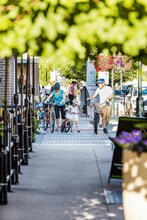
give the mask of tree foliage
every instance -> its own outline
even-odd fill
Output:
[[[106,50],[112,52],[117,51],[130,56],[147,64],[146,56],[147,52],[147,1],[139,0],[102,0],[75,0],[73,1],[65,0],[2,0],[0,2],[0,57],[8,57],[15,53],[21,54],[27,51],[31,54],[43,57],[49,60],[49,64],[55,64],[59,66],[67,64],[74,65],[77,61],[82,60],[89,56],[92,47],[97,47],[99,53]]]
[[[40,65],[39,72],[39,74],[40,84],[45,86],[49,83],[47,82],[50,82],[50,72],[53,70],[48,66],[45,67],[44,65]]]
[[[131,81],[133,81],[137,76],[137,71],[133,69],[131,71],[127,72],[128,71],[122,72],[122,81],[124,82]],[[121,79],[120,75],[121,73],[119,72],[114,72],[114,83],[116,83],[120,82],[120,77]],[[110,77],[111,79],[111,74],[112,74],[110,71]]]
[[[68,79],[74,79],[78,81],[86,81],[86,61],[84,61],[81,63],[81,67],[82,68],[78,69],[74,66],[71,66],[69,65],[61,68],[60,71],[61,75]]]

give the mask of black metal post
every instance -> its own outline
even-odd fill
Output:
[[[23,78],[24,80],[23,73],[23,58],[21,55],[21,65],[20,80],[20,85],[21,99],[21,103],[20,112],[18,120],[18,124],[19,140],[19,157],[22,164],[24,163],[24,117],[23,113],[24,109],[23,102]],[[19,171],[20,173],[20,170]]]
[[[4,110],[2,112],[1,129],[0,147],[1,151],[0,153],[1,157],[0,158],[1,162],[0,177],[0,203],[3,204],[7,204],[8,201],[7,196],[7,189],[8,191],[7,184],[7,169],[8,171],[7,162],[7,149],[6,149],[8,142],[8,121],[7,104],[7,91],[8,73],[8,58],[5,58],[5,95],[4,106]]]
[[[29,58],[27,54],[27,66],[26,77],[26,81],[25,85],[26,87],[26,91],[25,106],[25,120],[24,135],[24,164],[27,165],[28,165],[29,151],[28,135],[28,77],[29,79],[28,70],[28,66]]]
[[[85,113],[87,117],[87,90],[85,85],[84,89],[85,87]]]
[[[32,69],[32,120],[34,120],[35,116],[35,60],[33,55]],[[32,133],[34,133],[34,127],[32,122]],[[33,143],[33,140],[32,141]]]
[[[29,151],[32,152],[33,152],[32,147],[32,118],[31,103],[31,91],[30,76],[31,78],[30,71],[30,56],[28,55],[27,67],[28,83],[28,143]]]
[[[34,115],[34,110],[35,110],[34,106],[35,102],[34,104],[35,100],[35,59],[33,55],[32,68],[32,110]]]
[[[4,163],[5,159],[4,152],[7,150],[4,147],[4,121],[3,112],[4,110],[1,105],[0,110],[0,131],[1,129],[0,136],[0,156],[1,154],[0,159],[0,204],[7,204],[7,189],[6,172],[6,167]]]
[[[18,128],[18,99],[17,82],[17,57],[15,54],[15,92],[14,97],[15,113],[15,120],[14,124],[15,124],[14,136],[14,140],[13,155],[13,165],[14,173],[13,178],[14,176],[13,180],[13,183],[18,184],[19,182],[19,155],[18,151],[19,147],[19,143]]]
[[[12,108],[13,109],[9,110],[9,116],[8,114],[9,119],[8,124],[8,144],[7,159],[7,163],[8,173],[7,177],[8,189],[7,187],[8,191],[8,192],[12,192],[11,186],[14,178],[14,162],[13,158],[14,152],[14,146],[13,142],[14,134],[13,130],[14,126],[14,116],[13,105],[12,103]],[[12,133],[13,131],[13,135],[12,137]]]

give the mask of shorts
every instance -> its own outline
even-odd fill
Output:
[[[111,106],[106,105],[100,112],[100,115],[104,118],[109,120],[111,112]]]
[[[62,119],[65,119],[65,105],[61,106],[59,106],[55,105],[55,111],[56,119],[59,119],[60,117],[60,109],[61,111],[61,115]]]

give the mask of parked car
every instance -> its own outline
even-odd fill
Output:
[[[120,90],[114,90],[114,95],[115,101],[124,102],[124,93]]]
[[[131,116],[135,116],[136,114],[136,109],[137,105],[136,101],[138,96],[138,86],[136,85],[132,85],[130,88],[130,90],[128,94],[126,95],[125,100],[125,111],[126,115]],[[147,98],[147,83],[142,83],[142,92],[143,106],[143,110],[142,114],[145,115],[146,115],[147,111],[147,106],[146,102]]]
[[[143,116],[146,117],[147,117],[147,97],[146,100],[143,101]]]
[[[133,84],[127,84],[129,85],[122,86],[122,91],[124,95],[127,95],[129,92],[132,85]]]

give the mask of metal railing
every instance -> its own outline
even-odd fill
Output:
[[[8,202],[8,198],[7,193],[12,191],[12,184],[19,184],[19,175],[21,172],[21,165],[28,165],[28,163],[30,148],[29,141],[30,141],[32,145],[32,138],[28,134],[29,129],[32,130],[32,126],[28,127],[29,126],[25,126],[25,119],[21,118],[22,111],[21,113],[21,108],[18,107],[18,108],[17,112],[13,111],[13,107],[12,109],[9,109],[9,107],[7,112],[5,112],[5,109],[1,107],[0,110],[0,204],[7,204]],[[27,114],[26,113],[26,109],[24,106],[23,111],[23,115]],[[16,126],[18,131],[18,133],[17,134],[16,130]],[[30,130],[30,134],[31,136],[31,132]]]

